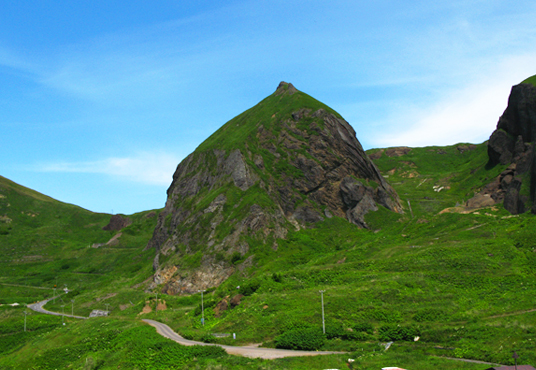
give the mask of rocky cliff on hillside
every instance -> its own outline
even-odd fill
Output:
[[[500,118],[496,129],[491,136],[488,143],[488,152],[490,165],[509,165],[498,178],[483,190],[483,194],[488,194],[497,202],[504,201],[504,207],[513,214],[522,213],[531,208],[533,213],[536,213],[534,202],[536,183],[535,153],[534,146],[536,139],[536,87],[531,84],[523,83],[512,87],[506,110]]]
[[[220,284],[234,272],[252,266],[255,253],[264,248],[278,249],[277,239],[285,238],[288,231],[314,226],[315,223],[335,216],[344,218],[360,227],[367,227],[365,215],[381,206],[396,212],[403,212],[398,196],[364,152],[352,127],[333,110],[298,90],[291,84],[282,82],[274,93],[252,108],[225,124],[178,165],[169,189],[165,209],[160,213],[158,223],[148,247],[156,249],[155,268],[155,284],[165,284],[163,290],[168,293],[191,292]]]

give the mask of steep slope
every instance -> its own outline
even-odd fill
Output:
[[[99,289],[109,287],[111,282],[141,282],[151,275],[151,253],[142,251],[155,228],[157,211],[149,211],[127,217],[92,212],[74,205],[64,203],[15,183],[0,176],[0,303],[29,303],[52,295],[54,285],[63,288],[66,284],[70,289],[82,291],[89,297],[77,297],[78,300],[93,300],[94,296],[99,294]],[[95,302],[90,302],[86,307],[90,309]]]
[[[168,192],[168,198],[149,246],[157,250],[155,284],[167,283],[163,290],[170,293],[191,292],[220,284],[235,271],[235,264],[240,261],[239,270],[252,265],[256,247],[278,249],[277,239],[285,238],[288,231],[309,227],[326,218],[341,217],[361,227],[368,227],[363,216],[382,207],[395,212],[403,212],[398,196],[364,152],[351,126],[330,108],[298,90],[291,84],[282,82],[274,93],[255,106],[225,124],[179,164]]]
[[[536,213],[535,199],[536,195],[536,169],[534,144],[536,140],[536,88],[534,84],[536,76],[532,76],[520,84],[513,86],[508,101],[508,105],[498,122],[497,128],[490,137],[488,147],[489,162],[490,166],[501,165],[508,165],[507,169],[492,183],[482,193],[489,194],[497,202],[504,201],[505,208],[513,214],[522,213],[532,208],[532,212]]]

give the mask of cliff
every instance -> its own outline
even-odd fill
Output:
[[[534,203],[536,183],[536,171],[534,158],[535,154],[534,145],[536,137],[536,87],[529,83],[522,83],[512,87],[508,102],[508,106],[498,121],[497,128],[492,134],[488,143],[489,164],[492,166],[500,164],[509,166],[492,184],[488,185],[487,190],[497,202],[504,201],[504,207],[513,214],[519,214],[531,209],[534,214],[536,210]]]

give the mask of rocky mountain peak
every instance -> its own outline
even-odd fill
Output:
[[[279,95],[286,93],[290,95],[291,95],[297,92],[298,90],[291,84],[293,83],[288,83],[283,81],[281,82],[280,82],[276,90],[276,94]]]
[[[255,106],[226,123],[178,165],[169,189],[165,209],[160,213],[158,223],[148,247],[154,247],[159,255],[166,256],[167,263],[160,265],[160,258],[155,259],[155,283],[165,284],[165,291],[173,294],[205,288],[219,284],[237,270],[247,268],[253,264],[255,253],[265,248],[278,250],[278,240],[285,238],[289,230],[313,227],[316,223],[332,217],[344,218],[360,227],[366,228],[365,215],[382,207],[402,213],[399,197],[365,153],[352,128],[338,113],[287,83],[282,82],[274,93]],[[192,255],[200,256],[194,267],[184,262],[192,260]],[[242,261],[239,265],[228,263],[232,256]],[[171,276],[168,269],[173,268]]]

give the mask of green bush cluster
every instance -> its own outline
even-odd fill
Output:
[[[439,309],[431,308],[429,309],[425,309],[418,312],[413,316],[413,320],[417,322],[429,322],[438,321],[442,319],[445,315],[444,311]]]
[[[249,296],[256,292],[260,287],[262,283],[258,280],[248,280],[241,285],[239,289],[239,294],[241,294],[245,296]]]
[[[205,333],[200,337],[200,341],[204,342],[205,343],[216,343],[217,339],[215,336],[209,333]]]
[[[368,334],[374,334],[374,327],[371,323],[367,322],[358,322],[360,323],[355,323],[352,325],[352,329],[356,332],[362,332]]]
[[[415,337],[420,335],[420,331],[417,327],[409,325],[410,326],[404,326],[393,324],[387,324],[379,327],[378,332],[379,340],[384,341],[413,341]]]
[[[276,348],[299,350],[317,350],[321,348],[324,343],[325,337],[321,330],[318,328],[301,328],[287,331],[275,338]]]
[[[330,324],[325,326],[326,331],[325,333],[326,339],[338,339],[352,341],[362,341],[370,339],[366,332],[356,331],[352,328],[344,328],[342,324]]]

